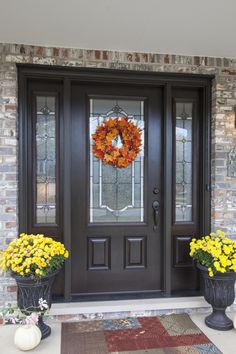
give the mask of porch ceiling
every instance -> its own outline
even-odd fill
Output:
[[[93,49],[107,49],[125,51],[152,52],[178,54],[229,57],[236,57],[235,34],[235,26],[236,0],[197,0],[181,0],[177,1],[169,0],[64,0],[0,0],[0,42],[30,44],[51,46],[74,47]]]

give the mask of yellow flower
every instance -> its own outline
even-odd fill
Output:
[[[201,264],[207,264],[211,265],[208,271],[210,276],[212,276],[217,272],[224,273],[228,271],[236,271],[236,242],[226,236],[224,232],[220,230],[217,230],[216,233],[212,232],[208,235],[204,236],[200,239],[195,238],[191,240],[190,245],[190,256],[197,260]]]
[[[51,261],[56,258],[56,262],[57,268],[60,268],[68,256],[68,252],[62,243],[55,241],[49,237],[45,237],[41,234],[33,235],[34,234],[27,235],[29,234],[21,233],[19,238],[12,241],[8,246],[6,250],[0,252],[0,268],[4,270],[12,271],[21,275],[21,276],[30,275],[34,276],[35,275],[39,277],[48,274],[51,270]]]

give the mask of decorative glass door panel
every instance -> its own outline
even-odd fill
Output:
[[[183,103],[177,102],[176,105],[176,222],[188,221],[192,221],[192,124],[192,115],[193,117],[192,109],[193,103]]]
[[[90,99],[90,127],[89,131],[90,135],[90,223],[100,223],[109,222],[113,223],[136,222],[143,222],[144,218],[144,154],[145,148],[144,135],[144,102],[141,100],[136,100]],[[102,123],[104,127],[109,120],[115,120],[116,118],[120,122],[127,120],[128,124],[131,123],[131,128],[137,127],[139,131],[141,142],[140,151],[132,162],[128,161],[127,166],[123,168],[117,167],[114,163],[108,164],[103,162],[102,158],[96,157],[93,151],[94,139],[92,138]],[[122,133],[116,130],[110,144],[115,147],[117,154],[125,143],[122,139]],[[103,144],[102,148],[106,153],[108,143],[107,139],[103,139],[101,143]],[[132,151],[132,145],[128,144],[128,148]],[[108,132],[105,138],[111,133]],[[131,144],[136,144],[133,140]]]
[[[35,152],[35,158],[37,167],[36,174],[36,224],[56,224],[56,107],[56,98],[52,96],[36,96],[36,130],[35,143],[36,147]]]

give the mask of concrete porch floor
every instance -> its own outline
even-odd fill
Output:
[[[52,327],[52,333],[50,337],[42,341],[38,347],[27,353],[44,354],[60,354],[61,330],[61,321],[71,321],[81,319],[85,320],[89,319],[112,318],[120,318],[128,316],[148,316],[157,314],[179,312],[188,312],[193,321],[217,347],[221,350],[223,354],[236,354],[236,329],[224,332],[211,329],[206,326],[204,322],[204,318],[210,311],[209,307],[202,297],[195,298],[180,298],[162,299],[136,300],[129,300],[98,302],[59,304],[54,304],[50,312],[53,317],[45,321]],[[0,341],[1,345],[0,350],[0,354],[18,354],[23,352],[14,347],[13,339],[16,325],[0,326]],[[234,309],[228,312],[229,317],[233,319],[236,314]]]

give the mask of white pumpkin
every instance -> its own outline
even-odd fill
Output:
[[[30,350],[34,348],[40,343],[41,339],[41,332],[39,328],[36,325],[32,324],[28,324],[18,327],[17,329],[14,336],[14,342],[17,347],[21,350],[25,351]]]
[[[235,314],[233,321],[234,328],[236,329],[236,316]]]

